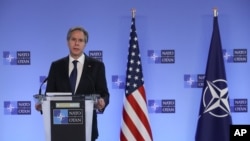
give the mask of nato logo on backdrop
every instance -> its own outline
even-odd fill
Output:
[[[159,64],[171,64],[175,63],[175,50],[148,50],[147,53],[148,59],[148,63]]]
[[[4,115],[30,115],[31,113],[31,101],[4,101]]]
[[[152,99],[148,100],[148,112],[151,113],[175,113],[175,111],[176,103],[174,99],[169,99],[155,100]]]
[[[112,89],[125,89],[125,76],[123,75],[112,75]]]
[[[89,57],[95,58],[96,59],[100,61],[104,60],[103,59],[103,51],[101,50],[93,50],[89,51]]]
[[[31,55],[30,51],[11,51],[13,52],[9,51],[3,51],[3,64],[6,65],[30,65],[31,63]]]
[[[247,49],[235,49],[231,50],[227,49],[228,50],[224,49],[223,50],[223,54],[224,60],[228,63],[246,63],[247,61]]]
[[[205,75],[203,74],[184,74],[184,88],[203,88],[204,84]]]

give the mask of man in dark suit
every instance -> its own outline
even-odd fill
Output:
[[[69,55],[53,62],[50,67],[47,83],[46,92],[72,92],[73,95],[92,94],[100,94],[100,98],[98,100],[97,104],[97,108],[100,112],[104,112],[104,110],[109,103],[109,92],[107,86],[106,78],[105,73],[105,67],[104,63],[95,59],[89,57],[83,53],[85,48],[88,41],[88,32],[84,28],[80,27],[74,27],[69,29],[67,36],[67,40],[69,51]],[[93,116],[92,139],[92,141],[96,140],[98,136],[97,121],[97,114],[95,109]],[[75,66],[74,67],[73,61],[76,60],[76,64],[77,72],[75,86],[71,86],[70,77],[71,73]],[[35,107],[38,109],[39,111],[39,107]]]

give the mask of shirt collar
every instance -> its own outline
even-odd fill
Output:
[[[85,59],[85,55],[83,53],[78,59],[74,59],[73,57],[69,55],[69,62],[71,62],[75,60],[76,60],[80,63],[83,64]]]

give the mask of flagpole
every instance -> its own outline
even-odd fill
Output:
[[[132,14],[132,18],[135,18],[136,9],[134,8],[131,9]]]
[[[142,66],[139,47],[136,30],[135,21],[135,14],[136,10],[133,8],[131,9],[132,15],[132,19],[131,19],[129,43],[127,65],[126,74],[126,78],[125,95],[126,95],[124,100],[122,118],[122,125],[120,133],[120,141],[153,141],[152,133],[149,121],[147,106],[147,102],[145,90],[144,86],[144,82],[142,70]],[[140,62],[138,63],[133,63],[133,61],[136,62]],[[138,72],[136,71],[139,70]]]
[[[217,8],[213,8],[213,11],[214,17],[218,17],[218,9]]]
[[[226,78],[226,74],[223,55],[220,35],[218,21],[218,12],[217,8],[213,8],[213,22],[212,35],[208,54],[206,70],[204,83],[200,105],[199,117],[195,137],[195,141],[230,141],[230,126],[232,123],[232,118],[230,112],[230,106],[228,92],[228,87]]]

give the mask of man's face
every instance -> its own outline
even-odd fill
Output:
[[[75,59],[79,58],[82,54],[86,44],[85,42],[85,38],[86,38],[82,31],[78,30],[76,30],[72,32],[71,35],[70,39],[68,41],[68,45],[70,52],[71,56]]]

